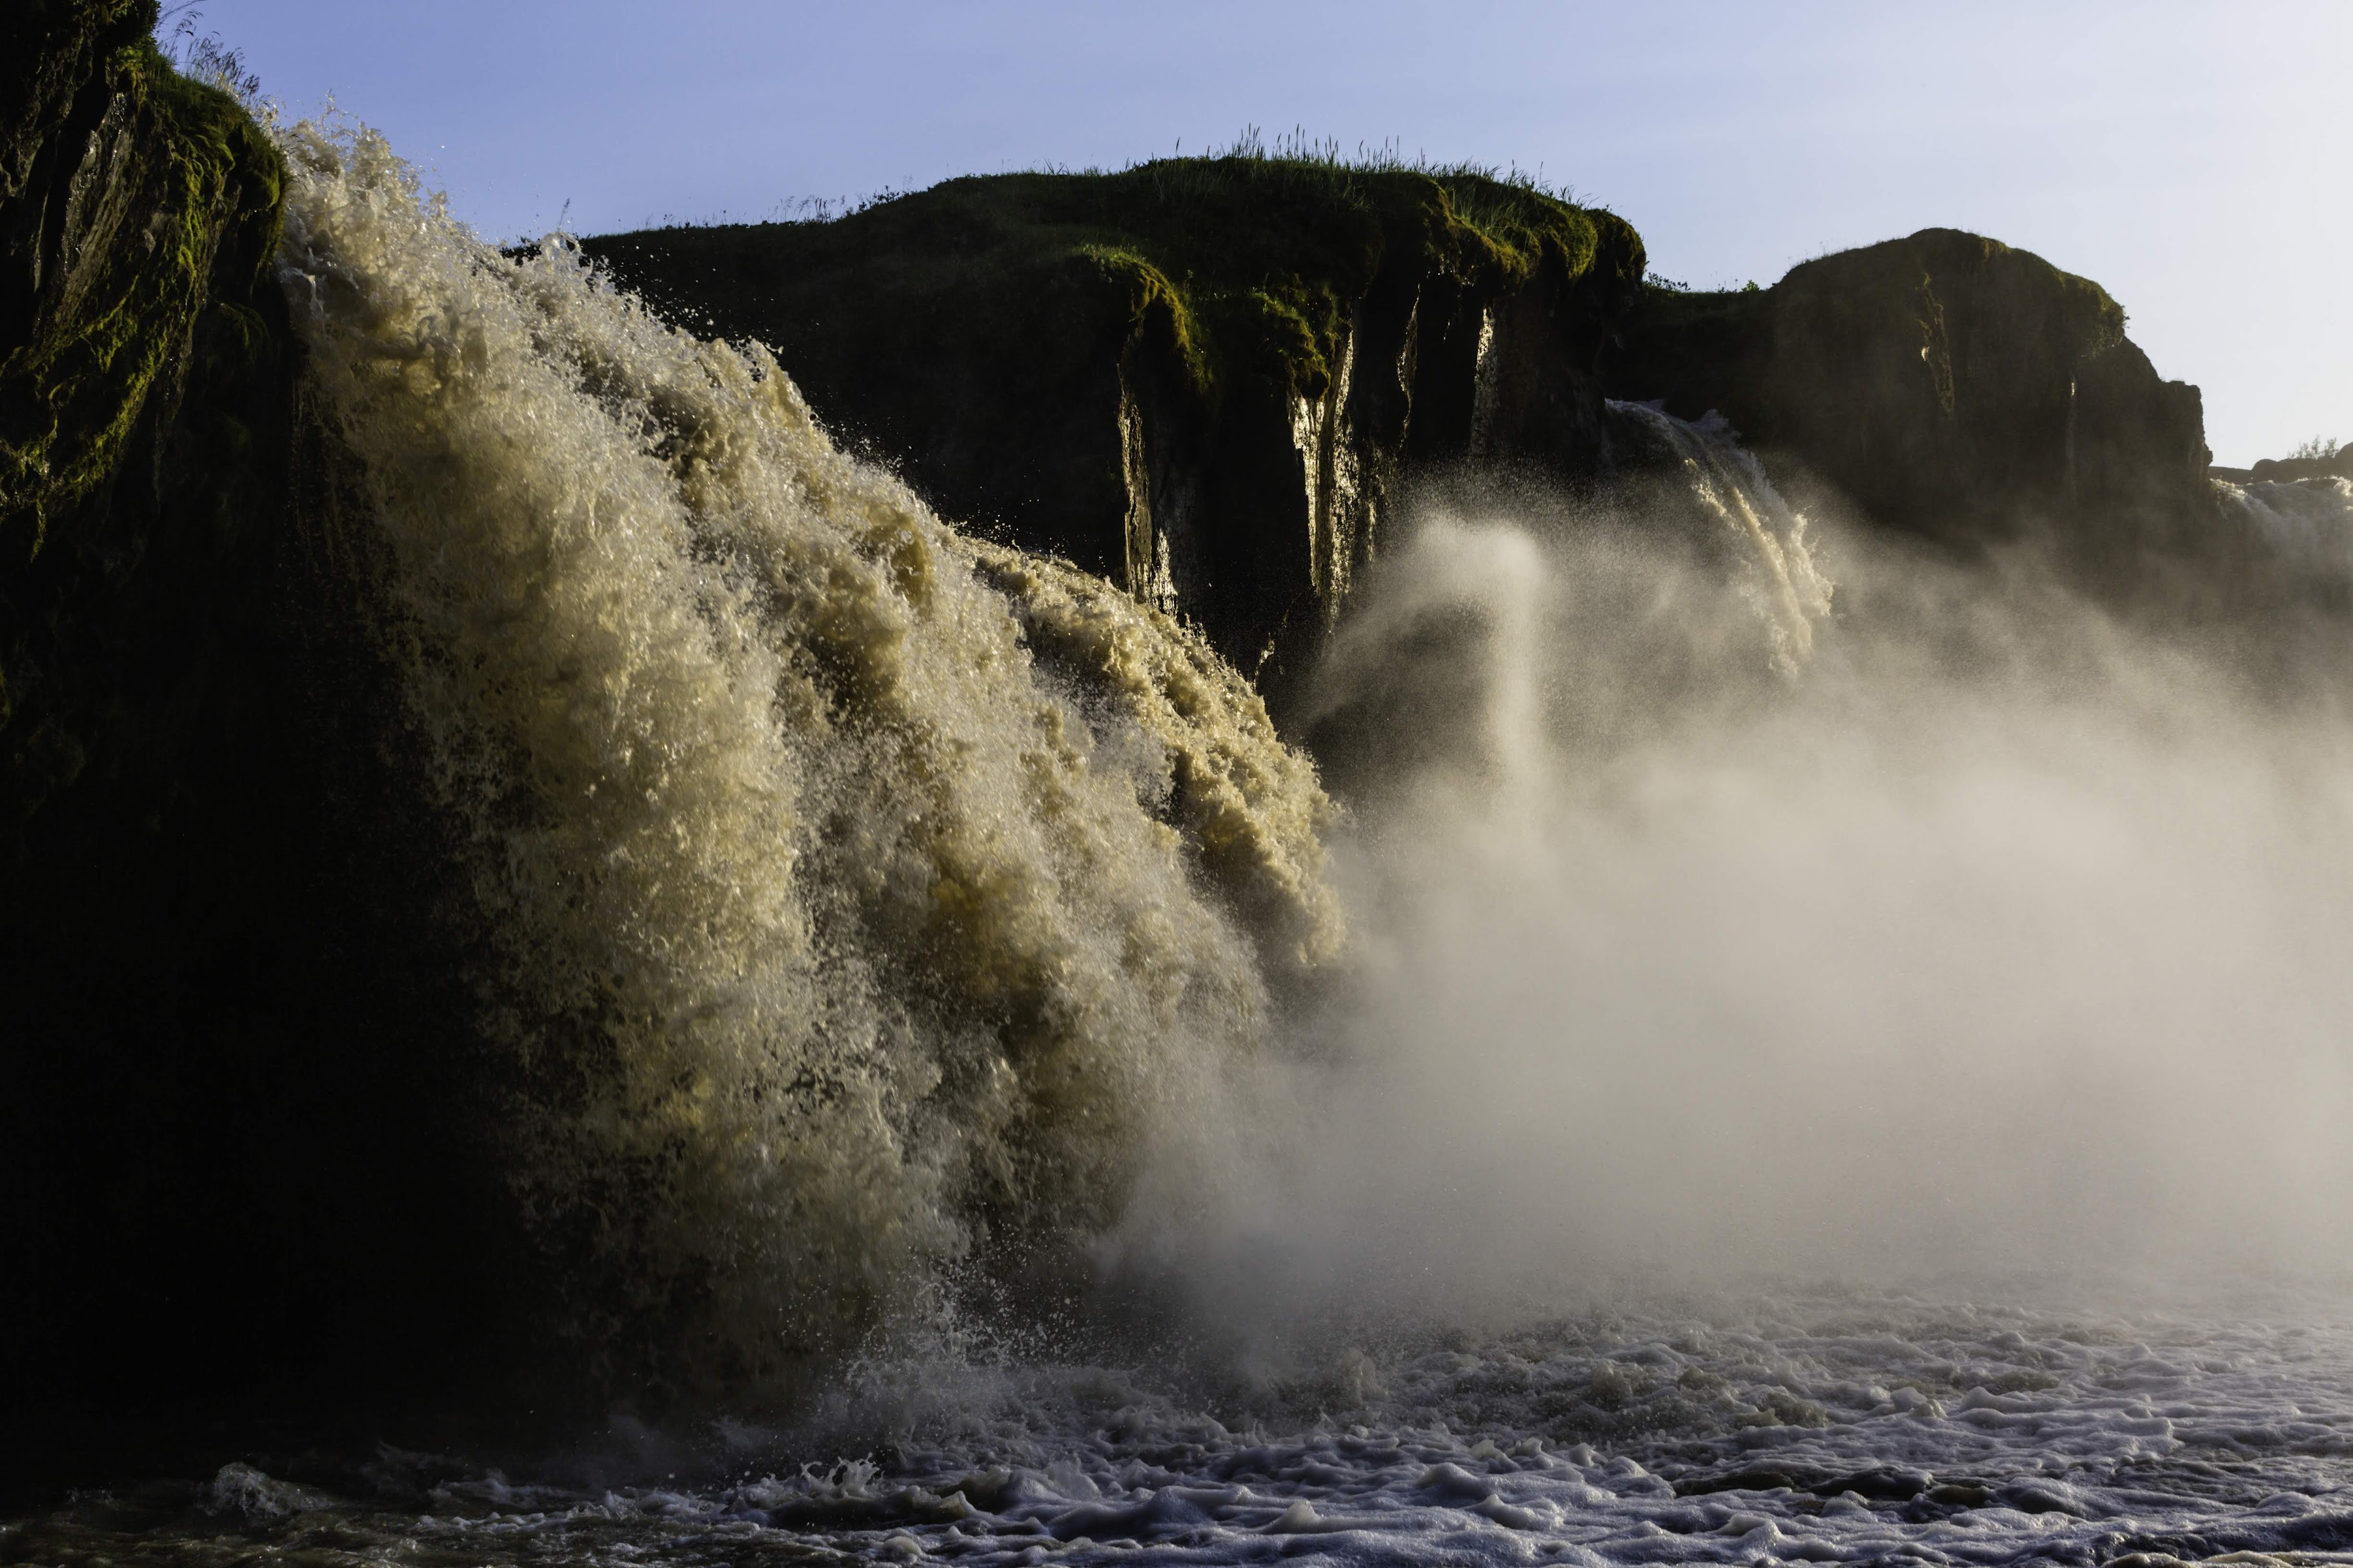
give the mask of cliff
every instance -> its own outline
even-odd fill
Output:
[[[1155,162],[1113,174],[1027,174],[961,179],[830,222],[664,229],[587,240],[584,248],[624,285],[706,330],[767,342],[835,432],[894,463],[942,513],[1056,553],[1198,624],[1226,658],[1277,693],[1319,647],[1388,528],[1408,468],[1472,459],[1531,462],[1565,478],[1602,464],[1600,348],[1640,288],[1641,241],[1622,220],[1479,174],[1359,169],[1305,158],[1230,156]]]
[[[274,271],[285,168],[269,138],[230,93],[180,75],[153,46],[154,0],[35,0],[0,16],[0,965],[6,996],[0,1024],[0,1405],[54,1399],[85,1409],[203,1394],[214,1406],[280,1398],[329,1379],[397,1377],[414,1344],[459,1322],[406,1311],[440,1267],[470,1279],[476,1202],[429,1079],[459,1039],[446,955],[432,954],[417,825],[386,758],[386,694],[350,623],[349,566],[296,522],[297,499],[326,483],[326,455],[302,416],[298,350]],[[380,1366],[360,1370],[344,1352],[358,1338],[381,1346]],[[385,1180],[421,1165],[442,1173],[427,1183]]]
[[[2202,591],[2220,551],[2198,389],[2158,376],[2102,288],[1996,240],[1940,229],[1800,264],[1772,288],[1709,294],[1641,284],[1641,239],[1619,219],[1477,176],[1357,170],[1307,160],[1235,158],[1157,162],[1120,174],[962,179],[830,222],[665,229],[586,240],[588,255],[659,307],[722,334],[767,341],[833,428],[900,468],[942,512],[1064,556],[1191,620],[1266,689],[1278,715],[1388,532],[1409,473],[1505,465],[1575,487],[1658,458],[1603,400],[1654,402],[1684,419],[1719,411],[1776,472],[1832,488],[1868,522],[1967,553],[2030,539],[2094,590],[2125,596]]]
[[[2037,535],[2101,576],[2132,576],[2150,552],[2193,548],[2211,512],[2200,392],[2162,379],[2126,335],[2124,310],[2097,285],[1996,241],[1954,230],[1927,229],[1908,237],[1802,263],[1770,289],[1707,294],[1649,287],[1611,348],[1603,375],[1613,398],[1656,402],[1683,418],[1718,410],[1771,465],[1799,464],[1843,492],[1872,521],[1965,550]]]

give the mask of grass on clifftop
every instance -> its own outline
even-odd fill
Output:
[[[910,338],[1019,339],[1035,353],[1039,332],[1086,325],[1115,331],[1160,310],[1196,387],[1211,400],[1235,372],[1268,373],[1310,396],[1323,392],[1347,313],[1388,261],[1409,255],[1482,292],[1504,292],[1550,262],[1574,279],[1603,258],[1640,278],[1641,241],[1614,214],[1579,207],[1524,180],[1474,169],[1410,166],[1392,158],[1345,160],[1331,149],[1289,143],[1270,153],[1252,138],[1211,157],[1158,159],[1113,173],[1033,173],[960,178],[828,220],[660,229],[600,238],[588,247],[662,304],[665,283],[702,309],[712,328],[732,336],[789,337],[795,311],[876,316],[849,336],[873,347],[922,345]],[[1115,300],[1125,321],[1081,321]],[[636,278],[632,258],[654,262]]]

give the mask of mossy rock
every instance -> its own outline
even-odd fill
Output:
[[[248,313],[230,330],[250,341],[257,329],[247,305],[275,247],[284,172],[274,148],[246,110],[226,91],[183,78],[162,58],[150,37],[154,5],[43,6],[16,17],[16,58],[21,64],[51,58],[25,36],[40,28],[69,35],[77,10],[86,23],[82,50],[100,56],[91,79],[69,98],[18,89],[12,98],[49,100],[64,113],[45,140],[16,132],[11,145],[33,144],[9,191],[6,289],[0,313],[0,551],[21,562],[40,550],[51,519],[67,515],[107,483],[122,461],[151,396],[176,396],[199,318],[216,302]]]
[[[454,958],[430,949],[429,831],[406,809],[387,747],[396,696],[347,615],[349,567],[302,526],[301,495],[324,482],[323,436],[301,416],[298,349],[273,268],[284,171],[270,139],[231,95],[180,76],[153,45],[153,2],[28,0],[0,12],[0,1411],[158,1409],[185,1400],[218,1411],[468,1374],[465,1350],[496,1290],[485,1269],[501,1244],[468,1241],[493,1195],[453,1128],[448,1081],[466,1037]]]

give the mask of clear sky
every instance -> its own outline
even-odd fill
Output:
[[[1942,224],[1992,235],[2105,284],[2162,373],[2201,384],[2217,460],[2243,464],[2315,436],[2353,437],[2353,2],[2116,4],[1556,4],[1472,0],[1451,4],[1071,0],[197,0],[202,29],[241,49],[267,94],[304,113],[325,98],[385,132],[479,229],[497,237],[789,213],[795,202],[915,188],[962,173],[1106,165],[1229,142],[1244,126],[1530,170],[1632,220],[1660,273],[1700,286],[1773,279],[1806,258]]]

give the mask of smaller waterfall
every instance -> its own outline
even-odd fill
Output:
[[[1750,568],[1741,588],[1772,636],[1774,668],[1786,676],[1794,676],[1811,656],[1815,624],[1829,614],[1833,586],[1812,559],[1806,519],[1778,494],[1755,456],[1739,445],[1736,434],[1721,416],[1712,412],[1697,422],[1682,421],[1652,405],[1612,401],[1606,405],[1610,413],[1633,424],[1653,446],[1681,464],[1695,501],[1725,529]]]
[[[1563,748],[1599,759],[1694,703],[1744,705],[1758,681],[1786,689],[1808,668],[1834,587],[1813,555],[1807,520],[1783,499],[1721,418],[1688,423],[1643,405],[1609,405],[1668,477],[1663,494],[1629,483],[1593,504],[1530,509],[1523,497],[1426,505],[1334,633],[1307,712],[1307,735],[1340,786],[1367,805],[1398,792],[1477,800],[1499,820],[1511,816],[1555,768]]]
[[[2217,479],[2213,488],[2227,514],[2235,518],[2279,565],[2298,577],[2319,584],[2353,584],[2353,481],[2337,477],[2276,482],[2253,482],[2242,486]]]

